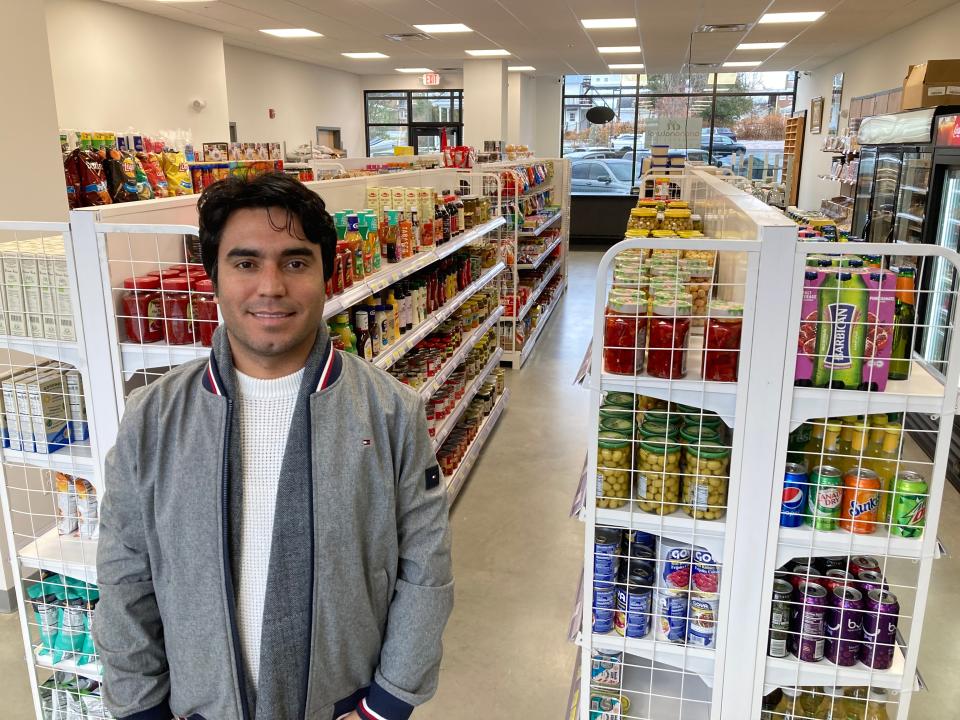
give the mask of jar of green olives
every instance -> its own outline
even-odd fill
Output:
[[[730,449],[715,441],[702,439],[699,444],[687,444],[685,450],[683,488],[683,511],[697,519],[713,520],[722,518],[726,513],[730,468]]]
[[[631,498],[631,485],[632,445],[630,436],[615,432],[604,430],[599,433],[598,440],[596,491],[598,508],[615,509],[624,506]]]
[[[680,468],[681,447],[672,437],[665,435],[656,439],[650,438],[641,442],[638,449],[636,462],[637,468],[636,497],[640,508],[645,512],[663,515],[675,512],[678,508],[681,481]]]

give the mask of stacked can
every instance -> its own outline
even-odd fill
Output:
[[[807,505],[808,488],[809,484],[805,466],[797,463],[787,463],[783,488],[780,517],[780,525],[784,527],[797,527],[803,524],[808,512]]]
[[[855,577],[859,577],[859,573],[867,571],[880,572],[880,564],[875,558],[868,556],[854,556],[849,559],[847,567],[848,571]]]
[[[591,670],[591,684],[612,687],[620,687],[622,678],[623,660],[623,652],[611,652],[600,650],[595,650],[592,657]]]
[[[597,528],[595,533],[593,602],[593,633],[607,633],[613,630],[614,624],[616,590],[615,585],[622,542],[622,531],[617,529]]]
[[[719,594],[720,566],[709,551],[698,547],[693,550],[693,563],[691,579],[691,592],[689,599],[688,643],[700,647],[714,647],[719,608]]]
[[[821,585],[810,582],[803,582],[794,596],[799,608],[796,624],[793,628],[794,634],[791,638],[794,652],[801,661],[808,662],[818,662],[824,658],[825,648],[825,634],[826,614],[828,602],[826,589]]]
[[[656,581],[656,639],[677,643],[685,643],[687,635],[688,590],[690,586],[692,557],[690,545],[667,538],[661,538],[657,552],[658,563]]]
[[[817,530],[833,530],[837,528],[840,515],[842,499],[842,474],[839,469],[831,466],[822,465],[815,468],[809,479],[808,510],[804,519],[806,524],[811,525]]]
[[[768,636],[768,656],[778,658],[782,658],[787,656],[788,641],[790,637],[793,609],[793,586],[786,580],[778,578],[774,580],[769,637]]]
[[[863,597],[860,591],[852,587],[835,587],[829,596],[830,607],[827,612],[826,629],[826,657],[832,662],[841,666],[852,666],[856,664],[863,635],[862,619]]]
[[[899,608],[897,597],[891,593],[879,590],[870,590],[866,596],[862,618],[863,642],[860,647],[859,658],[863,664],[877,670],[886,670],[892,666],[896,642]]]

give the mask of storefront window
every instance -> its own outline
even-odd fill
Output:
[[[416,154],[439,152],[441,133],[445,131],[448,143],[452,145],[460,144],[462,137],[462,112],[463,90],[437,90],[433,91],[365,91],[365,103],[367,138],[367,155],[373,157],[393,155],[395,146],[413,146]]]

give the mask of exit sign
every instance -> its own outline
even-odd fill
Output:
[[[424,86],[436,86],[440,84],[440,73],[427,73],[422,76],[422,82]]]

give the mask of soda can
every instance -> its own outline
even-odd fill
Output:
[[[782,658],[787,656],[788,640],[790,636],[792,608],[793,588],[787,580],[775,579],[773,589],[773,595],[767,653],[770,657]]]
[[[702,548],[695,548],[693,555],[693,560],[691,584],[691,591],[711,594],[719,592],[720,564],[716,562],[710,552]]]
[[[833,664],[850,667],[856,664],[863,635],[862,621],[863,597],[860,591],[852,587],[836,587],[829,596],[831,605],[827,612],[826,627],[826,656]]]
[[[867,593],[862,617],[863,631],[863,642],[860,649],[859,658],[863,664],[877,670],[889,669],[892,665],[896,640],[899,610],[899,602],[894,594],[879,590],[872,590]]]
[[[685,591],[689,589],[691,576],[691,549],[689,544],[663,537],[660,541],[658,549],[658,563],[657,586],[659,590],[680,590]]]
[[[832,556],[830,557],[823,557],[818,559],[818,564],[823,571],[828,571],[834,569],[848,570],[848,560],[846,557],[838,556]]]
[[[866,597],[870,591],[875,590],[887,591],[889,588],[882,574],[876,571],[863,571],[857,577],[856,585],[864,596]]]
[[[905,471],[897,476],[891,516],[891,534],[902,537],[919,538],[923,533],[929,488],[922,476],[912,471]]]
[[[620,586],[617,590],[617,609],[615,614],[614,625],[617,632],[621,635],[632,638],[644,638],[650,633],[653,613],[652,602],[652,589],[648,586],[643,586],[631,582],[624,586]]]
[[[847,570],[857,578],[861,572],[868,571],[880,572],[880,564],[876,559],[870,556],[855,556],[850,558]]]
[[[593,608],[592,631],[600,634],[610,632],[614,627],[615,604],[616,600],[615,586],[613,582],[595,582],[593,592]]]
[[[807,513],[807,497],[809,484],[805,466],[797,463],[787,463],[783,488],[780,516],[780,525],[784,527],[798,527],[804,523],[804,518]]]
[[[719,595],[715,593],[691,593],[689,600],[688,645],[707,648],[715,646],[715,635],[719,609]]]
[[[843,529],[856,534],[872,534],[877,530],[881,483],[878,473],[866,468],[855,468],[847,472],[843,479],[842,500],[839,525]]]
[[[821,575],[814,565],[795,565],[791,571],[789,580],[795,591],[799,591],[800,587],[803,583],[809,582],[820,584]]]
[[[594,572],[595,580],[605,580],[612,581],[616,575],[619,562],[619,555],[621,546],[622,530],[607,528],[597,528],[595,532],[594,559]]]
[[[831,466],[821,465],[814,469],[810,477],[810,490],[808,498],[808,514],[805,518],[805,522],[818,530],[833,530],[837,528],[838,521],[842,499],[842,475],[839,469]]]
[[[792,638],[795,644],[795,653],[802,662],[818,662],[823,659],[825,650],[825,629],[826,613],[828,602],[826,590],[820,585],[809,583],[803,583],[798,591],[800,608],[797,619],[797,624],[793,629],[796,634]]]
[[[613,687],[619,687],[621,683],[623,664],[623,652],[609,652],[601,650],[595,650],[592,655],[591,668],[591,684]]]
[[[677,643],[684,643],[687,635],[687,618],[688,600],[686,592],[679,591],[659,590],[656,596],[656,639]]]
[[[822,583],[827,590],[829,594],[833,593],[835,588],[853,587],[857,586],[856,578],[846,570],[837,568],[830,568],[823,576]]]

